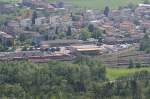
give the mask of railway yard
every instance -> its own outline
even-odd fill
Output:
[[[107,66],[114,67],[129,67],[130,64],[131,66],[131,64],[135,66],[139,65],[142,66],[149,66],[150,64],[150,54],[147,53],[142,51],[141,50],[140,52],[138,47],[131,47],[131,48],[116,52],[111,54],[107,54],[96,57],[96,59],[98,59]],[[131,62],[132,60],[132,64]]]
[[[109,67],[129,67],[130,65],[137,66],[146,66],[150,65],[150,54],[147,53],[143,51],[139,51],[139,46],[138,44],[134,44],[129,46],[125,48],[118,48],[114,45],[104,45],[98,46],[94,45],[78,44],[78,47],[76,43],[76,45],[66,46],[60,47],[54,48],[56,47],[52,47],[48,49],[42,50],[44,49],[28,51],[9,52],[1,52],[0,55],[0,61],[4,61],[27,60],[36,63],[43,63],[47,62],[51,60],[67,61],[71,61],[73,60],[77,57],[82,55],[85,56],[91,57],[101,61],[103,64]],[[51,49],[56,49],[55,51],[49,50]]]

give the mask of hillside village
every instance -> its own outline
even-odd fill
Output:
[[[123,7],[119,9],[114,10],[110,10],[110,8],[105,8],[104,11],[89,9],[82,9],[74,6],[68,3],[62,2],[58,2],[50,3],[46,0],[23,0],[16,4],[10,4],[8,3],[0,4],[0,13],[7,14],[16,13],[17,9],[22,9],[24,12],[21,14],[16,14],[14,19],[8,18],[0,27],[0,41],[2,45],[8,51],[1,51],[0,56],[0,61],[9,60],[28,60],[36,63],[40,63],[47,62],[50,60],[72,60],[76,57],[82,55],[90,56],[95,57],[100,57],[104,55],[122,52],[123,51],[127,51],[133,48],[136,52],[136,55],[141,55],[140,60],[144,65],[149,65],[150,53],[146,54],[142,51],[138,51],[141,41],[145,35],[150,35],[150,4],[140,4],[137,6],[130,7],[130,6]],[[129,58],[125,60],[126,64],[120,62],[117,64],[105,60],[106,64],[111,65],[129,65]],[[125,55],[116,54],[121,57]],[[124,59],[120,60],[117,59],[117,61],[124,61]]]

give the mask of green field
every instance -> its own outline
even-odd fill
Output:
[[[0,2],[4,2],[15,3],[19,1],[20,0],[0,0]]]
[[[150,72],[150,68],[135,68],[131,69],[127,68],[107,68],[106,70],[107,74],[106,72],[107,76],[107,77],[109,80],[113,80],[123,76],[126,76],[130,74],[133,74],[140,71],[146,70]]]
[[[105,6],[105,0],[62,0],[68,2],[80,7],[87,8],[99,9],[103,9]],[[119,7],[120,6],[124,6],[130,4],[128,3],[136,4],[136,5],[143,2],[145,0],[109,0],[109,4],[107,5],[109,5],[111,9],[115,9]],[[57,1],[55,0],[48,0],[51,1]]]
[[[105,6],[105,0],[49,0],[50,2],[61,1],[67,2],[79,7],[86,8],[101,9],[103,9]],[[137,4],[144,2],[143,1],[145,0],[107,0],[109,1],[108,5],[109,5],[111,9],[115,9],[119,7],[120,6],[124,6],[130,4],[130,3],[138,5]],[[20,0],[0,0],[0,1],[7,2],[15,2]]]
[[[0,0],[0,2],[15,2],[20,0]]]

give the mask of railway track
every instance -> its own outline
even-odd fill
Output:
[[[117,56],[117,54],[113,56],[109,56],[109,55],[104,57],[104,58],[101,59],[102,63],[103,63],[107,66],[113,66],[111,67],[115,66],[119,67],[117,66],[122,67],[128,67],[130,64],[130,60],[132,60],[134,64],[135,64],[139,63],[140,65],[145,66],[150,65],[150,54],[144,53],[146,52],[135,51],[135,52],[127,54],[123,55],[125,54],[118,54]]]

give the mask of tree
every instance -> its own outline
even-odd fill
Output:
[[[4,85],[0,85],[0,89],[3,89],[1,90],[0,91],[1,94],[0,97],[2,96],[6,96],[10,98],[9,99],[13,97],[15,97],[19,99],[20,98],[25,99],[25,92],[23,88],[18,84],[12,85],[14,84],[10,85],[12,84],[2,84]]]
[[[43,35],[45,40],[48,40],[49,38],[49,33],[48,32],[44,32],[44,34]]]
[[[110,10],[108,6],[106,6],[104,10],[104,14],[107,18],[109,14],[109,12]]]
[[[95,30],[95,28],[93,24],[90,24],[88,27],[89,32],[94,32]]]
[[[37,13],[38,12],[34,11],[32,17],[32,25],[36,24],[35,23],[35,19],[37,18]]]
[[[144,0],[143,3],[145,4],[149,4],[150,3],[149,0]]]
[[[139,62],[138,62],[134,65],[138,68],[142,67],[141,66],[141,63]]]
[[[80,35],[80,39],[85,41],[86,40],[90,38],[92,34],[92,33],[87,30],[88,29],[83,29],[79,32],[82,33]]]
[[[96,27],[93,33],[92,32],[92,37],[96,39],[103,38],[102,35],[103,32],[101,32],[103,31],[97,28]]]
[[[130,80],[131,85],[132,95],[132,99],[142,99],[141,93],[142,95],[141,91],[141,87],[139,83],[140,82],[138,82],[135,80],[131,81]]]
[[[133,11],[137,8],[136,7],[133,3],[130,3],[126,6],[129,8]]]
[[[59,27],[57,25],[55,32],[55,34],[59,34],[58,31]]]
[[[24,35],[20,35],[19,39],[21,42],[25,42],[26,38],[27,39]]]
[[[145,94],[146,98],[144,99],[148,99],[150,96],[150,87],[148,85],[148,89],[147,89]]]
[[[1,43],[0,46],[0,51],[4,51],[4,47]]]
[[[133,68],[134,66],[133,60],[131,58],[129,61],[129,68]]]
[[[141,41],[140,44],[140,50],[143,51],[149,52],[150,50],[150,39],[148,34],[145,34],[145,35]]]
[[[68,26],[67,35],[67,36],[71,36],[72,35],[72,31],[71,26]]]

